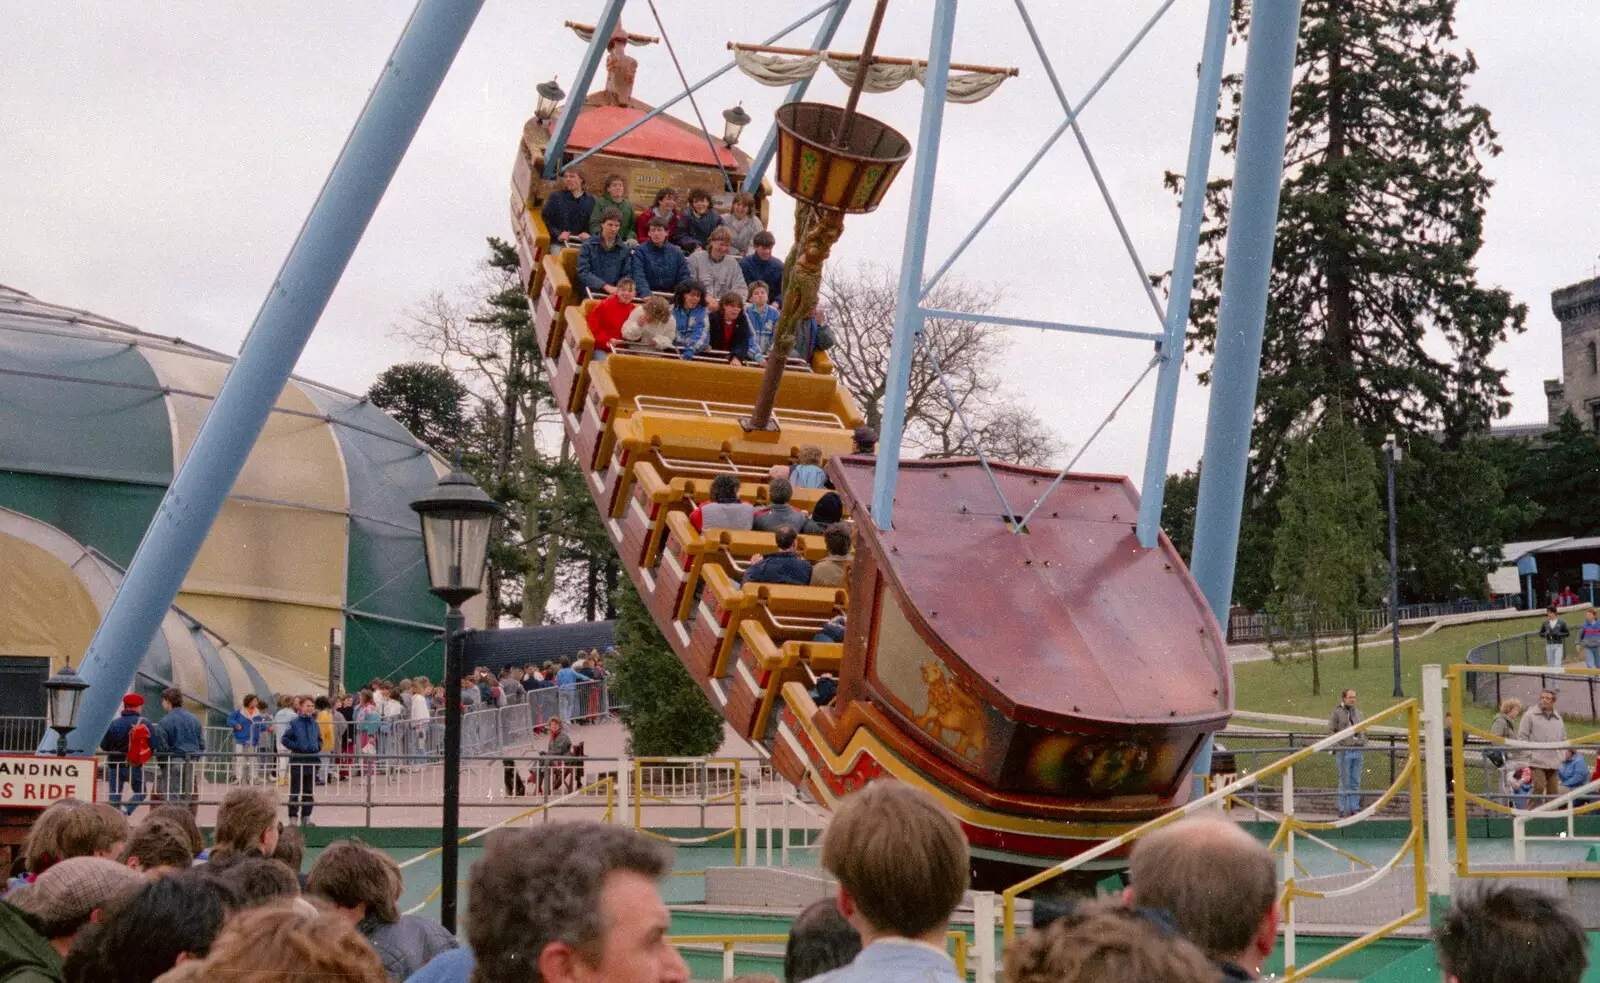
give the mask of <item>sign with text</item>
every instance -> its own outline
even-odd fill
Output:
[[[54,757],[10,754],[0,756],[0,807],[43,809],[58,799],[70,797],[92,802],[96,795],[95,769],[96,763],[94,758]]]

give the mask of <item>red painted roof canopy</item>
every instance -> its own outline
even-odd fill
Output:
[[[741,165],[731,151],[712,138],[718,155],[714,158],[702,133],[659,114],[604,148],[603,153],[642,158],[657,159],[710,167],[721,165],[733,170]],[[567,143],[569,150],[585,150],[593,147],[645,116],[648,110],[631,107],[587,106],[577,117]]]
[[[1008,716],[1046,714],[1110,722],[1158,724],[1227,714],[1230,680],[1220,631],[1193,579],[1165,536],[1156,549],[1141,549],[1133,533],[1139,498],[1129,479],[1120,476],[1068,475],[1021,536],[1012,532],[993,489],[976,460],[902,461],[897,482],[893,530],[878,531],[861,508],[859,526],[895,593],[909,602],[911,622],[927,635],[937,636],[972,673],[988,700]],[[1026,513],[1054,476],[1050,471],[996,463],[993,470],[1013,509]],[[854,503],[870,502],[876,460],[845,455],[830,464],[840,491]]]

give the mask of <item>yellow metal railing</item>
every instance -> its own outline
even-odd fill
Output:
[[[1279,816],[1250,805],[1279,824],[1270,846],[1282,861],[1283,885],[1279,900],[1283,913],[1285,971],[1281,983],[1300,981],[1408,924],[1426,917],[1428,910],[1424,832],[1420,708],[1415,700],[1408,700],[1387,709],[1358,724],[1281,758],[1263,769],[1237,778],[1208,794],[1031,877],[1002,891],[1004,939],[1009,943],[1016,936],[1016,899],[1022,894],[1093,861],[1121,851],[1145,835],[1198,812],[1241,801],[1236,793],[1259,785],[1265,779],[1282,776],[1283,815]],[[1308,820],[1294,816],[1294,766],[1315,754],[1335,750],[1342,740],[1397,717],[1404,721],[1409,753],[1394,782],[1373,803],[1352,816],[1336,820]],[[1299,898],[1335,898],[1357,893],[1389,875],[1409,853],[1413,864],[1414,900],[1412,908],[1401,916],[1303,966],[1295,965],[1295,900]],[[1410,833],[1392,859],[1375,867],[1340,849],[1335,852],[1371,868],[1370,875],[1356,884],[1330,891],[1312,891],[1300,886],[1296,874],[1306,872],[1294,855],[1297,836],[1328,846],[1313,832],[1344,828],[1368,818],[1393,799],[1403,789],[1409,794]]]
[[[677,759],[673,758],[634,758],[632,764],[634,827],[638,832],[658,840],[676,845],[704,845],[732,837],[735,866],[742,866],[744,862],[744,799],[747,788],[739,760],[734,758]],[[731,799],[733,808],[733,823],[729,829],[698,837],[672,837],[646,828],[643,821],[643,807],[646,800],[670,805],[711,806]],[[647,767],[681,769],[695,776],[706,789],[690,799],[647,791],[644,779]],[[719,765],[728,767],[732,787],[727,792],[709,795],[709,769]],[[704,872],[683,872],[674,876],[687,876]],[[666,777],[660,770],[655,777]]]
[[[1586,879],[1600,878],[1600,869],[1549,870],[1545,871],[1483,866],[1474,869],[1470,863],[1467,830],[1468,807],[1475,804],[1488,811],[1510,817],[1519,830],[1528,819],[1563,819],[1600,812],[1600,799],[1581,805],[1572,804],[1570,798],[1561,809],[1523,809],[1488,797],[1497,790],[1486,788],[1483,796],[1467,788],[1466,740],[1470,737],[1492,744],[1515,749],[1559,749],[1600,744],[1600,730],[1584,734],[1559,744],[1540,744],[1506,739],[1468,724],[1464,721],[1466,673],[1587,678],[1600,678],[1600,671],[1586,668],[1452,664],[1445,669],[1451,716],[1451,768],[1456,777],[1453,814],[1456,876],[1464,878],[1540,877]]]
[[[739,945],[772,945],[785,944],[789,937],[785,934],[696,934],[668,936],[666,941],[675,946],[720,946],[723,960],[723,980],[730,979],[735,975],[734,963],[735,947]],[[965,979],[968,972],[968,953],[970,944],[965,932],[951,929],[946,936],[947,949],[955,965],[957,975]]]

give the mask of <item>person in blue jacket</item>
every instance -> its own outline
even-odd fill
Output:
[[[1570,748],[1563,751],[1563,760],[1558,772],[1558,779],[1563,789],[1569,791],[1586,784],[1590,781],[1590,772],[1586,761],[1581,753]]]
[[[196,781],[196,762],[204,750],[203,729],[198,719],[183,706],[183,693],[178,687],[172,687],[163,691],[161,698],[164,715],[156,727],[152,742],[161,766],[161,789],[167,801],[176,802],[194,807],[198,800]]]
[[[705,305],[705,286],[698,281],[690,279],[680,284],[675,291],[671,311],[675,327],[675,342],[683,359],[690,360],[709,347],[708,315]]]
[[[290,822],[303,826],[311,825],[311,816],[314,805],[315,776],[322,749],[321,730],[314,717],[314,701],[310,696],[300,696],[296,702],[296,717],[291,721],[282,741],[290,753],[290,792],[288,810]]]
[[[785,525],[778,528],[773,535],[778,551],[766,554],[749,566],[743,578],[743,583],[768,583],[806,586],[810,584],[813,565],[796,551],[797,533],[793,527]]]
[[[232,733],[235,748],[234,779],[235,784],[252,784],[257,735],[256,720],[259,713],[259,698],[253,693],[246,693],[242,699],[239,707],[231,712],[227,721]]]
[[[127,760],[129,745],[129,732],[142,721],[150,733],[153,746],[155,728],[143,716],[144,697],[134,692],[124,696],[120,714],[108,727],[100,746],[107,756],[107,769],[108,799],[113,808],[121,809],[130,816],[145,798],[143,778],[143,765],[132,765]],[[126,805],[121,804],[124,786],[129,786],[130,794]]]
[[[666,221],[653,217],[649,222],[646,241],[639,244],[633,251],[632,271],[639,297],[646,298],[657,292],[672,293],[680,283],[692,278],[685,255],[679,247],[667,241],[668,231]]]
[[[616,281],[632,272],[632,246],[620,237],[621,217],[613,210],[608,210],[601,220],[599,235],[591,237],[580,246],[577,263],[577,272],[580,285],[593,295],[604,296],[616,293]]]
[[[571,722],[577,715],[577,685],[586,680],[574,669],[570,658],[565,658],[556,674],[555,682],[558,687],[558,702],[561,719]]]
[[[762,231],[754,236],[752,243],[752,252],[740,260],[739,265],[747,283],[752,285],[758,281],[768,284],[769,303],[782,307],[782,284],[784,272],[784,263],[772,255],[776,237],[769,231]]]

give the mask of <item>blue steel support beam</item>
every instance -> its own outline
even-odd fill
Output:
[[[76,752],[95,750],[246,459],[481,6],[483,0],[420,0],[271,288],[191,450],[164,497],[83,660],[80,674],[90,685],[84,695],[79,724],[68,744]],[[54,750],[54,733],[45,736],[41,749]]]
[[[1231,0],[1210,0],[1195,100],[1188,157],[1165,324],[1166,339],[1160,345],[1163,362],[1158,372],[1136,532],[1140,545],[1148,550],[1158,543],[1177,396],[1182,373],[1184,347],[1205,198],[1231,10]]]
[[[1164,0],[1163,4],[1147,21],[1084,95],[1075,108],[1069,111],[1066,118],[1045,142],[931,277],[927,278],[921,293],[921,299],[926,300],[933,289],[1012,195],[1018,189],[1055,144],[1069,129],[1094,98],[1177,0]]]
[[[1209,414],[1197,506],[1192,572],[1219,623],[1225,624],[1231,599],[1268,296],[1300,12],[1300,0],[1258,0],[1252,6],[1240,126],[1212,379]]]
[[[777,129],[775,123],[769,127],[760,149],[754,156],[742,190],[753,194],[759,189],[766,170],[775,154],[777,139]],[[811,48],[824,51],[830,46],[839,25],[849,8],[851,0],[836,0],[832,9],[814,37]],[[784,103],[796,102],[803,99],[812,80],[808,77],[793,84],[785,95]]]
[[[566,101],[562,108],[545,149],[543,177],[548,181],[558,177],[566,146],[577,117],[582,109],[596,73],[606,53],[610,39],[619,23],[625,0],[606,0]]]
[[[887,374],[872,502],[872,518],[880,530],[891,530],[910,370],[918,334],[924,324],[919,299],[926,256],[927,232],[936,173],[958,0],[935,0],[920,126],[898,290],[889,366]]]
[[[575,166],[594,154],[599,152],[691,95],[736,67],[736,62],[731,60],[718,69],[655,108],[639,119],[631,123],[557,169],[558,173]],[[836,2],[847,4],[849,0],[831,0],[761,42],[762,45],[770,45],[783,38],[806,23],[835,6]],[[563,135],[563,151],[567,139]]]
[[[1109,328],[1050,321],[1018,318],[1014,317],[940,309],[922,308],[920,313],[923,318],[945,318],[975,323],[1003,325],[1147,341],[1162,342],[1166,336],[1156,332]]]

